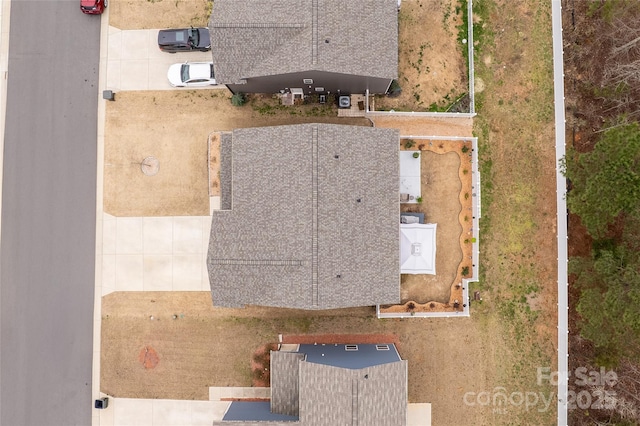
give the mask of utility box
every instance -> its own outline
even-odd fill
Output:
[[[96,409],[106,409],[108,406],[109,397],[103,397],[103,398],[97,399],[96,398],[95,403],[94,405]]]
[[[115,93],[111,90],[104,90],[103,93],[103,99],[111,101],[115,101]]]

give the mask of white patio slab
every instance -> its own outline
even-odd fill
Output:
[[[210,291],[206,259],[211,222],[210,216],[185,217],[115,217],[104,213],[103,218],[102,296],[116,291]]]
[[[166,74],[168,69],[171,64],[189,61],[194,62],[208,62],[212,60],[211,52],[183,52],[172,54],[160,51],[157,45],[158,29],[136,30],[123,30],[110,26],[108,39],[106,75],[106,89],[114,91],[155,90],[185,90],[172,87],[168,82]],[[219,85],[196,89],[226,89],[224,85]],[[189,91],[195,88],[188,88]]]
[[[409,203],[417,203],[416,199],[421,196],[421,154],[420,151],[400,151],[400,194],[408,194],[414,198],[409,200]],[[420,156],[417,158],[412,157],[414,153],[418,153]]]

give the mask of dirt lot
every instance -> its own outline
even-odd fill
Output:
[[[207,25],[213,4],[213,0],[109,0],[109,25],[113,26],[122,30],[137,29],[178,28],[191,26],[198,27]]]
[[[402,89],[401,95],[396,98],[376,97],[375,110],[422,111],[444,107],[453,103],[459,96],[468,92],[467,69],[462,52],[462,46],[457,40],[457,28],[462,22],[462,11],[458,9],[456,0],[404,0],[398,16],[399,28],[399,48],[398,81]]]
[[[467,420],[478,414],[478,407],[465,407],[461,402],[465,392],[474,390],[486,383],[499,360],[486,359],[485,355],[503,338],[499,335],[490,341],[484,339],[486,325],[467,319],[453,320],[376,320],[373,308],[365,308],[314,312],[260,308],[234,309],[212,308],[209,294],[197,292],[185,293],[113,293],[103,298],[102,358],[102,391],[117,397],[208,399],[208,386],[250,386],[252,382],[250,365],[253,352],[265,343],[276,342],[278,334],[322,334],[328,332],[343,334],[381,333],[397,335],[401,357],[409,361],[409,402],[429,402],[433,404],[435,424],[472,424]],[[146,368],[139,354],[151,348],[157,353],[158,361],[155,368]],[[446,334],[452,338],[443,339]]]

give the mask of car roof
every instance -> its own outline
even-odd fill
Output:
[[[190,79],[211,79],[211,68],[212,62],[195,62],[193,63],[188,63],[189,67],[189,75]]]
[[[177,43],[175,42],[187,44],[189,38],[188,29],[168,29],[166,30],[160,30],[158,39],[160,44]]]

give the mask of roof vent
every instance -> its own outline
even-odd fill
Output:
[[[356,345],[345,345],[345,350],[348,351],[356,351],[358,350],[358,346]]]

